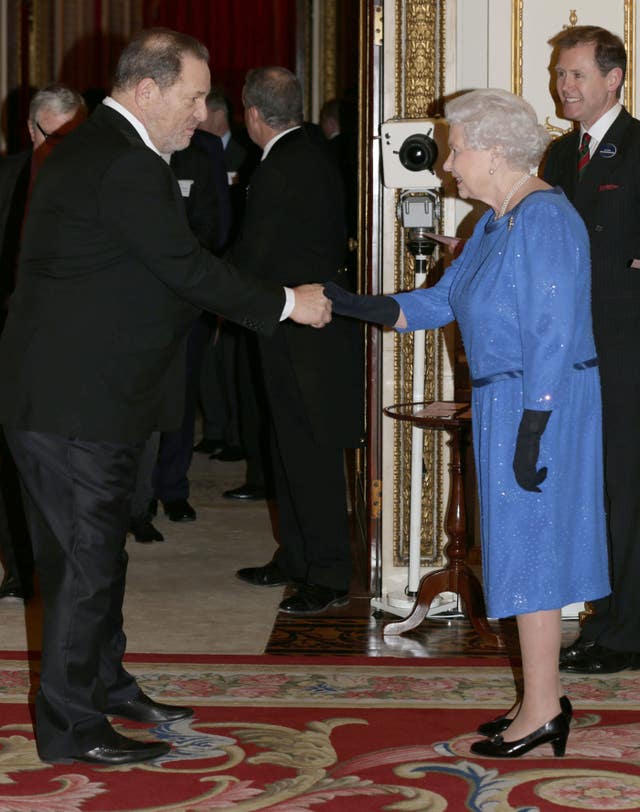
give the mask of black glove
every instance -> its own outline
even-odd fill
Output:
[[[395,325],[400,314],[400,307],[397,301],[387,296],[379,295],[361,295],[350,293],[333,282],[327,282],[324,287],[324,295],[332,301],[332,310],[334,314],[351,317],[364,321],[390,326]]]
[[[536,469],[539,453],[540,439],[547,425],[551,411],[525,410],[524,410],[518,430],[513,465],[516,481],[524,490],[535,492],[542,492],[538,486],[547,478],[547,468]]]

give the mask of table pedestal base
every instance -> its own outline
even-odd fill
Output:
[[[474,573],[466,566],[458,570],[450,569],[442,569],[426,574],[421,580],[415,604],[411,612],[404,620],[387,624],[384,628],[384,635],[399,635],[416,627],[424,620],[432,602],[438,594],[449,591],[458,594],[462,600],[464,610],[471,624],[483,643],[502,649],[504,644],[500,636],[493,632],[487,620],[481,585]]]
[[[448,540],[443,552],[447,562],[445,567],[425,575],[420,583],[415,604],[409,616],[402,621],[388,624],[384,628],[384,635],[399,635],[414,628],[424,620],[434,598],[442,592],[454,592],[461,597],[466,615],[483,643],[499,648],[505,647],[501,637],[492,631],[487,620],[485,604],[481,584],[466,562],[466,520],[461,450],[464,434],[471,422],[469,404],[459,404],[447,402],[431,402],[427,404],[398,404],[384,410],[386,414],[397,419],[406,420],[423,429],[445,431],[449,438],[447,443],[451,449],[449,468],[450,476],[450,492],[445,521],[445,530]]]

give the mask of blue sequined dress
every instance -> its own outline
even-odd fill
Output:
[[[570,603],[596,599],[610,593],[605,524],[600,389],[591,324],[589,243],[584,224],[559,188],[531,193],[499,221],[490,210],[482,217],[462,253],[434,287],[395,295],[407,319],[408,331],[437,328],[457,319],[465,347],[473,385],[472,406],[473,441],[480,500],[483,579],[489,617],[495,618],[559,608]],[[548,476],[538,493],[525,491],[517,485],[512,468],[517,430],[524,409],[553,411],[541,440],[539,465],[548,467]]]

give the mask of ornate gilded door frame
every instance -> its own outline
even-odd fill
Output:
[[[395,113],[397,117],[413,119],[428,118],[442,113],[445,55],[445,26],[446,0],[395,0]],[[421,566],[436,566],[442,562],[443,530],[442,496],[443,488],[443,447],[441,438],[431,433],[423,433],[424,482],[422,496]],[[411,435],[411,426],[394,421],[395,447],[393,472],[394,508],[393,536],[394,542],[393,558],[395,567],[408,565],[409,540]],[[445,344],[443,331],[427,331],[424,394],[425,401],[443,399],[443,363]],[[396,336],[394,358],[394,402],[411,402],[413,386],[413,334]],[[405,244],[404,229],[396,222],[395,235],[394,289],[409,289],[414,286],[414,264]],[[440,271],[435,267],[427,283],[432,285]]]

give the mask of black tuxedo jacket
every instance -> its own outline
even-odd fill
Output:
[[[138,442],[155,430],[178,429],[183,411],[185,335],[200,308],[215,312],[259,332],[274,332],[284,305],[284,291],[275,283],[248,278],[202,248],[188,226],[178,184],[168,164],[144,143],[126,119],[113,109],[100,105],[90,119],[64,138],[44,164],[34,186],[24,231],[17,285],[0,345],[0,422],[14,428],[72,436],[91,441]]]
[[[344,279],[346,243],[341,176],[324,147],[315,144],[301,127],[283,136],[277,141],[251,178],[240,240],[233,253],[233,260],[239,267],[264,279],[288,285]],[[360,325],[352,320],[336,317],[324,329],[300,329],[286,322],[276,340],[259,338],[261,353],[268,353],[272,362],[274,351],[278,356],[278,362],[292,366],[303,403],[317,440],[337,447],[353,447],[360,444],[362,436],[362,391],[363,385],[361,331]]]
[[[217,251],[220,245],[219,223],[220,201],[211,161],[207,153],[198,145],[192,142],[186,149],[175,152],[171,155],[170,165],[178,181],[189,224],[191,229],[202,246],[213,252]]]
[[[30,179],[32,149],[0,159],[0,331],[4,322],[8,296],[14,288],[15,271],[18,259],[22,226],[27,199]]]
[[[629,264],[635,258],[640,259],[640,122],[623,109],[605,135],[587,166],[580,181],[577,176],[577,155],[580,135],[579,129],[551,144],[544,170],[544,179],[551,184],[561,186],[584,220],[590,237],[592,269],[592,308],[597,351],[638,345],[640,335],[640,270],[630,268]]]
[[[247,157],[247,150],[243,147],[241,143],[231,136],[228,141],[224,151],[225,166],[229,172],[238,172],[242,166]]]
[[[189,148],[173,154],[171,164],[178,177],[188,177],[184,173],[189,171],[189,166],[183,163],[183,159],[196,148],[207,155],[210,176],[213,180],[216,200],[216,221],[217,225],[215,243],[210,250],[220,253],[227,244],[230,234],[232,219],[232,212],[227,175],[224,159],[224,152],[221,139],[217,136],[203,130],[196,129]],[[186,200],[188,215],[191,201],[196,204],[193,208],[202,208],[197,200],[192,201]],[[193,166],[193,172],[197,171],[201,166]],[[189,221],[193,227],[192,221],[189,216]]]

